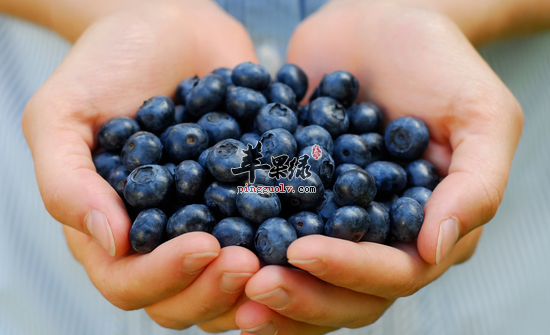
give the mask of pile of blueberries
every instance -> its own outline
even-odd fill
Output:
[[[245,62],[232,69],[220,68],[205,76],[185,78],[178,86],[175,95],[176,105],[168,96],[158,95],[144,102],[137,112],[136,118],[116,117],[105,122],[98,131],[97,139],[101,148],[93,157],[96,170],[121,196],[133,221],[129,236],[133,248],[140,253],[150,252],[163,242],[188,232],[201,231],[213,234],[223,247],[232,245],[243,246],[255,252],[264,264],[287,264],[286,252],[291,242],[303,236],[317,234],[355,241],[389,243],[394,240],[409,242],[416,240],[424,218],[423,206],[440,180],[437,170],[431,163],[421,158],[429,144],[429,132],[423,121],[412,117],[399,117],[382,129],[382,111],[373,103],[355,103],[359,88],[358,80],[346,70],[326,74],[306,104],[300,105],[308,88],[308,77],[294,64],[285,64],[273,79],[262,65]]]

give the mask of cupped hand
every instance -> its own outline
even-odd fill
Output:
[[[377,320],[396,298],[412,294],[440,276],[451,266],[467,260],[475,250],[483,225],[494,216],[502,198],[515,149],[519,140],[523,119],[521,109],[513,96],[452,21],[436,13],[374,1],[341,0],[331,2],[301,24],[296,31],[289,46],[288,61],[302,67],[308,75],[313,89],[324,74],[337,70],[348,70],[356,76],[361,84],[358,100],[370,100],[382,107],[387,117],[386,122],[400,116],[409,115],[423,119],[431,132],[430,144],[425,157],[436,165],[444,179],[435,189],[425,208],[425,220],[416,243],[398,243],[388,246],[365,242],[355,243],[318,236],[299,239],[290,246],[287,254],[290,263],[310,273],[273,266],[263,268],[247,283],[246,294],[252,299],[237,310],[237,323],[241,329],[253,329],[252,333],[264,334],[263,330],[273,326],[282,334],[326,333],[333,327],[361,327]]]
[[[172,239],[149,254],[143,255],[129,253],[129,231],[131,223],[123,203],[113,188],[95,172],[91,154],[95,147],[97,130],[107,120],[116,116],[134,116],[142,102],[157,94],[174,95],[176,86],[184,77],[209,73],[212,69],[223,66],[232,67],[243,61],[256,61],[251,42],[243,27],[210,1],[176,1],[134,2],[131,8],[117,10],[94,22],[78,40],[66,58],[44,85],[36,93],[27,105],[23,120],[23,130],[33,155],[37,180],[46,208],[54,218],[63,224],[69,247],[85,268],[92,282],[111,303],[125,310],[144,308],[155,321],[164,326],[181,329],[197,323],[206,322],[231,311],[239,300],[246,282],[260,267],[254,254],[243,248],[226,248],[222,251],[215,237],[204,233],[192,233]],[[226,322],[215,324],[220,331],[235,327],[232,318],[225,318]]]

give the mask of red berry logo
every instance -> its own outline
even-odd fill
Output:
[[[317,160],[322,156],[322,152],[319,146],[320,145],[315,144],[312,149],[312,157],[316,160]]]

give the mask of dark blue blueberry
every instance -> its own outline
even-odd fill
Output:
[[[297,145],[293,135],[286,130],[281,128],[277,128],[268,131],[262,134],[260,141],[262,142],[262,150],[263,158],[260,160],[264,163],[271,164],[271,157],[276,157],[285,154],[289,156],[289,160],[296,156],[297,150]]]
[[[382,160],[387,160],[388,154],[384,141],[384,137],[377,133],[367,133],[359,135],[364,139],[365,139],[368,145],[369,150],[371,154],[371,159],[369,163]]]
[[[184,123],[189,122],[195,122],[196,118],[191,115],[186,111],[186,107],[183,105],[178,105],[175,107],[174,118],[174,124]]]
[[[370,224],[370,220],[368,212],[364,208],[357,206],[345,206],[337,209],[330,217],[325,224],[325,234],[328,236],[356,242],[360,241],[364,234],[368,232]]]
[[[198,204],[192,204],[184,207],[175,212],[169,219],[166,227],[166,231],[168,239],[171,239],[188,232],[199,231],[211,233],[216,224],[216,220],[206,205]]]
[[[129,172],[140,166],[159,163],[162,157],[163,145],[157,136],[149,132],[143,131],[139,131],[128,138],[121,151],[120,160]]]
[[[309,97],[309,101],[310,103],[315,100],[321,96],[320,93],[320,87],[318,87],[320,86],[316,87],[312,93],[313,94]]]
[[[281,83],[288,85],[294,92],[296,97],[296,101],[299,102],[302,100],[306,93],[308,88],[308,80],[307,76],[303,70],[296,65],[287,63],[282,66],[279,70],[276,76],[276,80]]]
[[[107,180],[111,186],[115,189],[120,196],[123,197],[124,190],[126,181],[127,178],[130,173],[123,165],[120,165],[110,171],[109,175]]]
[[[323,201],[324,189],[323,183],[317,174],[311,172],[311,176],[305,179],[295,177],[294,175],[292,179],[284,178],[280,179],[279,183],[282,183],[285,187],[285,191],[288,187],[292,187],[290,193],[281,193],[279,194],[285,215],[295,213],[301,211],[314,211],[321,203]]]
[[[258,91],[262,91],[266,89],[270,83],[271,79],[270,75],[266,68],[260,65],[254,64],[250,62],[246,62],[238,65],[234,68],[231,77],[232,81],[236,86],[240,86],[250,88]]]
[[[307,125],[308,120],[309,104],[305,105],[299,105],[296,111],[296,115],[298,120],[298,124],[301,125]]]
[[[111,152],[104,152],[93,156],[93,162],[97,172],[100,176],[101,175],[106,181],[109,176],[110,172],[115,168],[123,164],[122,163],[119,155]]]
[[[336,164],[338,165],[346,163],[355,164],[364,167],[371,161],[371,154],[367,143],[361,136],[352,134],[343,134],[334,141],[333,157]]]
[[[220,67],[222,68],[218,68],[212,71],[213,74],[216,74],[222,77],[228,87],[230,86],[234,86],[234,85],[231,78],[232,74],[232,70],[228,68]]]
[[[256,229],[252,224],[243,218],[239,217],[229,217],[218,222],[214,228],[212,233],[218,240],[221,247],[234,246],[241,246],[253,251],[254,249],[254,240]]]
[[[280,103],[288,107],[294,111],[297,107],[297,101],[296,96],[294,92],[290,87],[283,83],[279,82],[271,83],[264,92],[264,93],[269,103]]]
[[[320,145],[321,156],[317,159],[314,158],[312,154],[313,149],[314,145],[310,145],[305,147],[299,152],[298,157],[303,155],[307,155],[310,157],[308,161],[310,167],[310,171],[313,172],[319,176],[325,187],[329,186],[332,180],[333,175],[336,166],[334,161],[332,157],[324,147]]]
[[[163,165],[163,167],[164,167],[170,172],[173,177],[175,176],[176,168],[177,168],[176,164],[170,162]]]
[[[382,121],[382,113],[379,107],[372,103],[368,102],[364,102],[351,105],[346,111],[350,120],[350,125],[348,131],[352,133],[359,134],[373,132],[377,130],[380,126]]]
[[[412,198],[420,203],[421,206],[424,207],[427,201],[431,195],[432,191],[424,187],[418,186],[417,187],[413,187],[408,189],[403,193],[402,197],[408,197]]]
[[[209,74],[200,79],[198,82],[185,97],[186,112],[195,117],[199,117],[209,112],[217,109],[224,100],[227,87],[224,80],[221,76],[214,74]]]
[[[217,143],[222,140],[231,138],[234,139],[239,139],[241,135],[241,131],[239,125],[235,119],[231,116],[229,114],[217,112],[209,112],[201,117],[197,122],[208,134],[209,138],[209,145],[213,146]]]
[[[384,243],[388,237],[390,232],[390,217],[388,211],[384,205],[373,201],[366,208],[369,215],[370,220],[370,224],[368,232],[364,235],[361,241],[373,242],[378,243]]]
[[[251,144],[254,148],[257,144],[258,141],[259,143],[261,136],[256,132],[249,132],[244,134],[243,134],[240,139],[241,142],[246,145],[249,144]]]
[[[337,100],[346,107],[351,105],[356,99],[359,89],[359,82],[352,74],[346,71],[336,71],[324,76],[319,85],[320,91],[320,96],[328,96]]]
[[[268,192],[254,193],[242,192],[244,193],[237,194],[236,201],[237,208],[242,217],[257,225],[258,225],[270,218],[277,217],[281,210],[281,203],[277,194]],[[265,188],[260,188],[264,185],[256,185],[258,190],[265,190]]]
[[[377,188],[380,194],[389,193],[401,193],[405,188],[407,184],[407,175],[404,169],[396,163],[384,161],[378,161],[368,165],[365,169],[367,171],[375,178]]]
[[[326,222],[330,216],[334,213],[334,211],[340,207],[336,202],[334,198],[334,192],[331,190],[325,190],[323,196],[323,200],[321,204],[317,207],[316,211],[319,216],[323,221],[324,222]]]
[[[419,159],[412,162],[406,167],[407,179],[407,187],[421,186],[433,191],[433,190],[438,184],[440,180],[439,174],[436,168],[433,164],[426,160],[422,159]]]
[[[424,218],[424,212],[421,205],[414,199],[406,197],[402,197],[393,203],[390,211],[391,229],[392,234],[398,241],[407,242],[411,242],[416,240],[420,231]]]
[[[244,155],[243,151],[248,148],[240,141],[233,139],[227,139],[219,142],[213,147],[207,158],[206,163],[208,169],[215,179],[222,182],[235,182],[247,178],[246,173],[240,174],[234,174],[231,169],[241,167]]]
[[[157,95],[144,102],[144,104],[138,109],[136,117],[142,129],[154,133],[159,133],[172,124],[175,117],[175,107],[173,102],[169,97],[162,95]]]
[[[298,151],[308,146],[317,144],[325,148],[330,155],[334,154],[333,153],[333,142],[332,138],[330,134],[327,130],[320,126],[316,125],[310,125],[297,130],[294,134],[298,147]]]
[[[197,159],[197,161],[205,171],[209,173],[208,169],[206,164],[208,156],[211,151],[213,147],[209,147],[202,152]]]
[[[238,210],[236,205],[237,191],[237,187],[233,185],[221,183],[216,181],[209,185],[204,194],[204,199],[207,206],[211,209],[212,213],[218,217],[224,218],[238,215]]]
[[[288,219],[288,223],[292,225],[295,230],[297,234],[298,238],[309,235],[317,234],[324,235],[325,232],[323,219],[318,215],[312,212],[304,211],[293,215]]]
[[[134,221],[129,233],[129,239],[134,250],[139,253],[148,253],[152,251],[163,242],[163,237],[167,221],[167,218],[165,214],[162,210],[155,208],[150,208],[140,212]]]
[[[338,165],[333,174],[333,182],[335,182],[339,176],[340,176],[344,173],[351,170],[362,170],[363,168],[355,164],[343,163],[345,164]]]
[[[334,99],[329,97],[321,97],[312,101],[309,106],[308,119],[308,123],[311,125],[318,125],[326,129],[331,135],[333,139],[346,132],[349,126],[349,119],[343,105]]]
[[[269,176],[270,170],[268,169],[256,169],[255,172],[255,176],[254,183],[251,183],[249,178],[247,181],[248,184],[253,185],[258,185],[273,186],[277,184],[278,184],[278,180]]]
[[[291,243],[297,239],[297,234],[293,227],[285,220],[281,218],[272,218],[263,222],[258,228],[255,235],[254,242],[257,255],[266,265],[288,265],[287,250]]]
[[[132,206],[138,208],[144,208],[155,207],[161,204],[163,201],[170,193],[173,183],[172,177],[167,169],[159,165],[145,165],[134,169],[127,178],[124,192],[124,196],[127,202]]]
[[[209,137],[205,130],[199,125],[195,123],[181,123],[168,128],[166,130],[161,136],[164,148],[174,162],[178,163],[184,160],[196,160],[204,150],[208,148]]]
[[[267,104],[267,101],[263,94],[251,89],[243,87],[232,87],[228,89],[226,97],[226,109],[229,114],[240,120],[244,120],[250,118],[254,118],[260,108]]]
[[[371,201],[373,201],[377,193],[376,182],[372,175],[366,171],[362,170],[350,170],[339,176],[334,185],[333,189],[336,202],[341,206],[360,206],[365,208]]]
[[[384,137],[386,147],[389,153],[397,159],[412,160],[420,158],[424,153],[428,147],[430,135],[428,129],[423,121],[419,119],[411,117],[400,117],[391,122],[386,128]]]
[[[139,131],[140,127],[137,121],[128,117],[115,117],[105,122],[100,128],[98,132],[98,144],[106,150],[115,152],[120,150],[128,138],[133,134]]]
[[[285,105],[278,103],[270,103],[261,108],[255,118],[254,125],[258,132],[263,134],[265,132],[272,129],[282,128],[292,133],[296,132],[297,124],[297,119],[295,113]]]
[[[191,160],[185,160],[178,165],[176,169],[174,181],[177,194],[184,199],[192,200],[197,198],[202,190],[205,183],[205,172],[201,165],[195,161]]]
[[[198,76],[194,76],[192,77],[188,77],[182,80],[178,85],[176,89],[176,101],[180,104],[185,104],[185,98],[188,93],[198,84],[199,80]]]

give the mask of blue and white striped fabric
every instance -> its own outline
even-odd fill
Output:
[[[411,297],[400,299],[373,325],[358,330],[340,330],[335,334],[402,334],[549,334],[550,279],[550,208],[547,197],[550,189],[550,151],[548,147],[550,140],[550,33],[500,43],[481,49],[482,54],[518,98],[525,112],[525,128],[513,165],[508,188],[498,213],[485,229],[475,255],[470,261],[449,270],[444,276]],[[124,312],[114,307],[101,296],[89,281],[84,270],[72,257],[66,245],[60,226],[45,210],[35,181],[32,158],[21,131],[21,117],[25,104],[39,86],[44,82],[67,53],[71,46],[52,33],[30,24],[4,16],[0,18],[0,335],[170,334],[183,333],[163,329],[150,320],[144,311]],[[245,25],[253,37],[260,59],[275,68],[283,61],[288,38],[299,21],[318,7],[323,1],[257,1],[219,0],[220,4]],[[182,332],[186,334],[204,334],[196,327]]]

